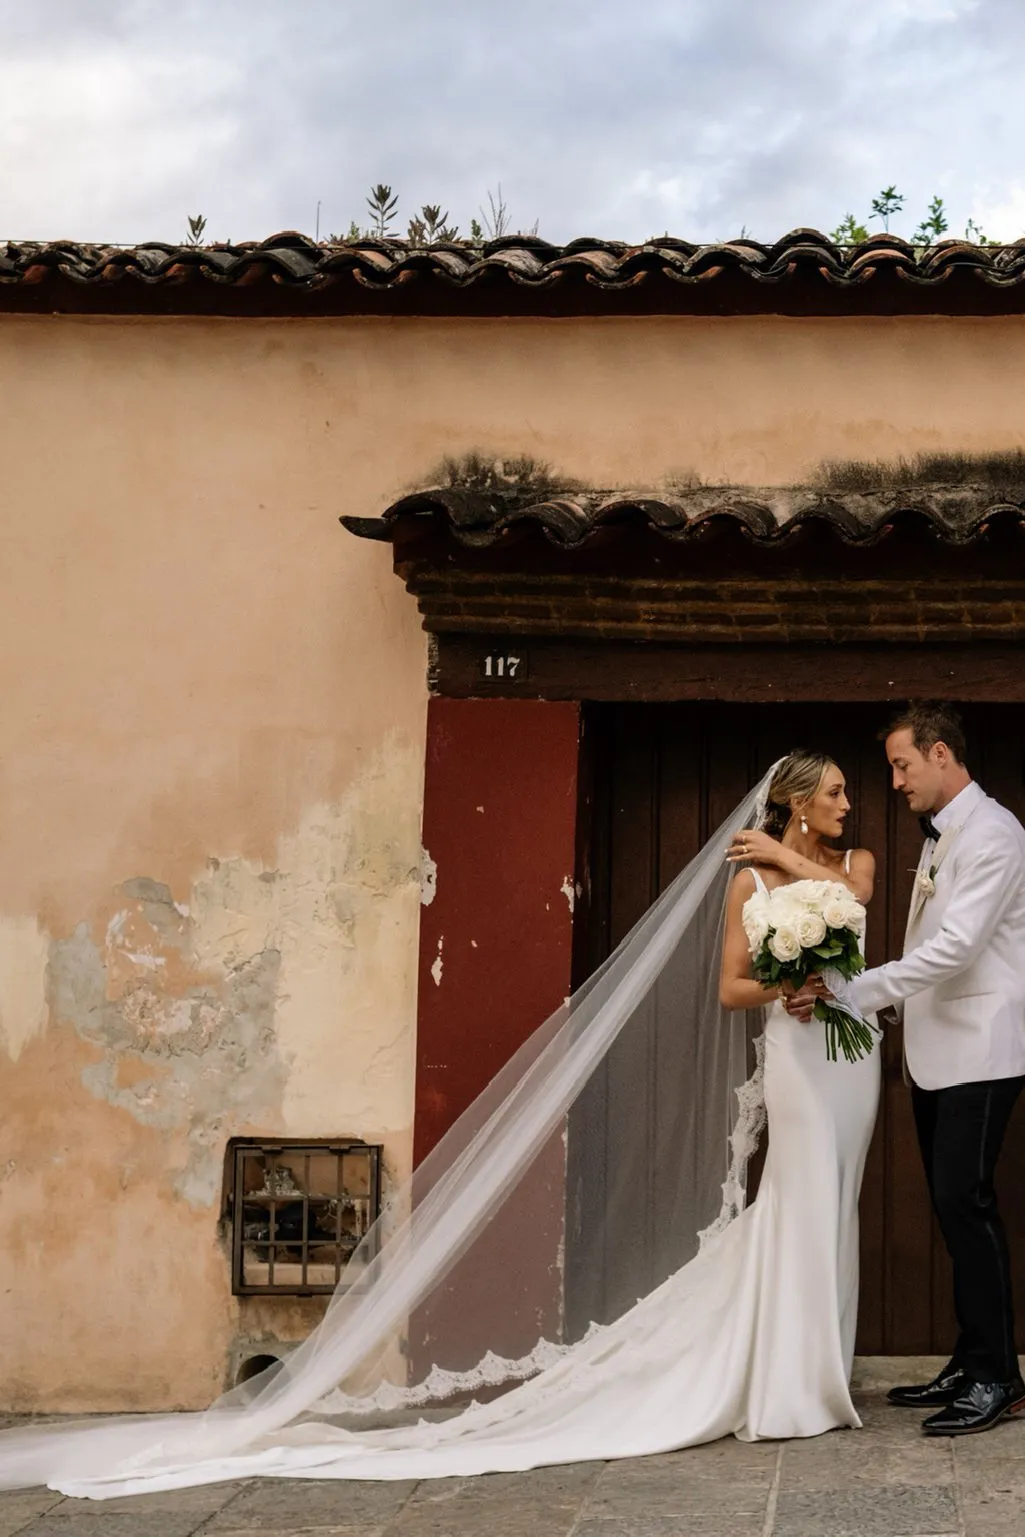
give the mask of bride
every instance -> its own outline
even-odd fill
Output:
[[[532,1037],[395,1195],[353,1259],[322,1323],[286,1360],[200,1414],[126,1417],[23,1428],[0,1434],[0,1488],[37,1483],[97,1499],[258,1475],[358,1479],[421,1479],[665,1452],[732,1434],[742,1439],[801,1437],[860,1423],[849,1393],[858,1292],[857,1200],[879,1094],[878,1050],[854,1062],[828,1060],[822,1025],[800,1023],[801,1001],[753,981],[743,918],[754,892],[806,878],[843,882],[861,903],[871,898],[875,863],[867,850],[835,851],[849,809],[842,772],[825,756],[794,751],[771,770],[598,971]],[[746,1168],[767,1114],[770,1142],[756,1200],[746,1206]],[[644,1098],[623,1102],[627,1080]]]

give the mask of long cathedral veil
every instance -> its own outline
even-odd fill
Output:
[[[255,1452],[316,1438],[320,1426],[337,1438],[434,1412],[458,1413],[460,1402],[505,1392],[570,1355],[579,1342],[608,1327],[689,1260],[744,1207],[747,1165],[761,1127],[759,1013],[725,1012],[718,997],[723,917],[731,873],[723,855],[732,833],[761,819],[771,769],[591,977],[528,1040],[387,1203],[355,1253],[319,1327],[282,1362],[199,1413],[108,1418],[25,1427],[0,1433],[0,1489],[40,1484],[96,1498],[231,1479],[252,1471]]]

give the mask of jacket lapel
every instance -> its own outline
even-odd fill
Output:
[[[923,848],[917,873],[938,872],[957,837],[986,796],[980,795],[974,799],[960,822],[945,829],[934,846],[931,855],[926,855],[927,843]],[[910,906],[905,938],[905,951],[908,947],[908,942],[929,898],[916,879]]]
[[[924,894],[918,882],[917,875],[928,870],[930,862],[927,858],[928,842],[922,848],[909,908],[904,940],[904,953],[908,950],[912,933],[924,903]]]

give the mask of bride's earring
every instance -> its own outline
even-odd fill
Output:
[[[806,817],[802,814],[800,818],[800,828],[802,835],[807,835],[809,830],[808,823]]]

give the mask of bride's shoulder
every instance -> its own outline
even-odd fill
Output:
[[[733,878],[729,895],[730,906],[735,909],[746,904],[759,889],[758,880],[751,866],[745,866],[736,872]]]
[[[842,862],[838,869],[838,874],[842,874],[844,882],[860,902],[867,904],[873,897],[876,871],[876,860],[872,851],[866,848],[855,848],[847,851],[842,857]]]

